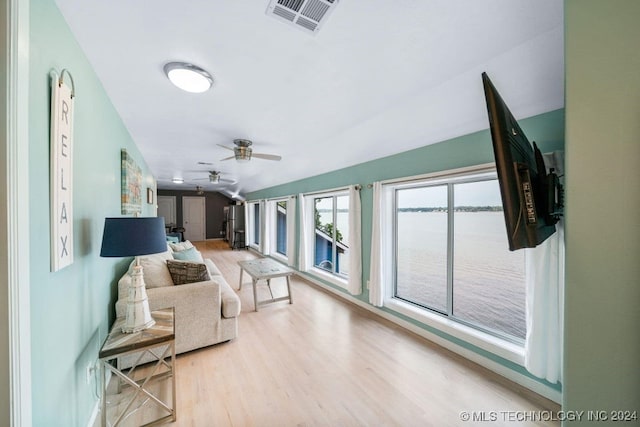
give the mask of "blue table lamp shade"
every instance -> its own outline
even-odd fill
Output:
[[[164,222],[164,217],[118,217],[114,218],[106,218],[104,228],[100,257],[121,257],[136,256],[136,263],[131,274],[132,279],[128,292],[126,315],[126,319],[122,329],[126,333],[138,332],[148,328],[155,323],[151,316],[143,276],[143,269],[141,265],[139,256],[163,252],[167,251],[167,247]]]
[[[163,252],[167,251],[167,246],[164,221],[163,217],[119,217],[115,218],[106,218],[104,228],[101,252],[100,257],[121,257],[145,255]]]

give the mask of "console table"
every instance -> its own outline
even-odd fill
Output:
[[[238,290],[241,290],[242,284],[243,272],[247,272],[252,278],[254,306],[256,312],[260,306],[280,301],[284,301],[288,300],[291,305],[292,299],[290,283],[290,276],[294,274],[294,270],[269,258],[262,258],[260,259],[245,261],[239,261],[238,264],[240,267],[240,281]],[[288,295],[277,298],[273,298],[273,292],[271,294],[272,298],[268,300],[258,301],[257,296],[257,282],[260,280],[266,280],[271,293],[271,286],[270,280],[279,277],[286,277]]]
[[[102,388],[101,417],[103,426],[123,426],[134,421],[129,419],[134,413],[136,417],[133,425],[149,426],[176,420],[175,346],[174,309],[168,308],[150,312],[155,322],[153,326],[140,332],[130,333],[121,332],[125,318],[117,318],[99,353]],[[135,363],[129,368],[121,369],[119,360],[122,356],[134,354]],[[145,365],[137,366],[144,355],[151,353],[156,360]],[[107,375],[108,371],[115,380],[107,384]],[[172,382],[167,391],[167,381]],[[149,415],[150,421],[147,421],[145,415]],[[171,394],[170,403],[168,398]]]

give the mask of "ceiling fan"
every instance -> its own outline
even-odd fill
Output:
[[[252,146],[252,141],[245,139],[234,139],[234,144],[237,145],[233,148],[229,147],[219,144],[218,145],[226,149],[233,151],[234,155],[227,158],[221,159],[222,161],[227,160],[234,159],[234,158],[238,161],[249,161],[253,157],[268,160],[272,160],[277,161],[281,160],[281,156],[272,154],[254,153],[252,151],[251,144]]]
[[[206,178],[198,178],[193,180],[209,180],[210,183],[215,184],[233,184],[237,182],[236,180],[225,179],[221,178],[222,172],[213,170],[209,171],[208,172],[209,176]]]

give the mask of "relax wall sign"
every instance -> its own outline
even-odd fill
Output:
[[[72,189],[73,179],[73,108],[74,92],[72,76],[67,70],[63,70],[59,77],[53,72],[52,77],[50,154],[51,158],[50,179],[51,192],[50,196],[51,210],[51,271],[55,272],[73,263],[73,193]],[[66,74],[71,81],[71,88],[63,81]]]

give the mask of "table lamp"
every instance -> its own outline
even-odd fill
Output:
[[[143,276],[143,269],[140,263],[140,255],[159,253],[167,250],[167,244],[163,217],[118,217],[114,218],[106,218],[104,228],[100,257],[122,257],[135,256],[135,265],[131,274],[132,280],[128,290],[126,316],[122,331],[126,333],[137,332],[151,327],[155,322],[151,316]]]

